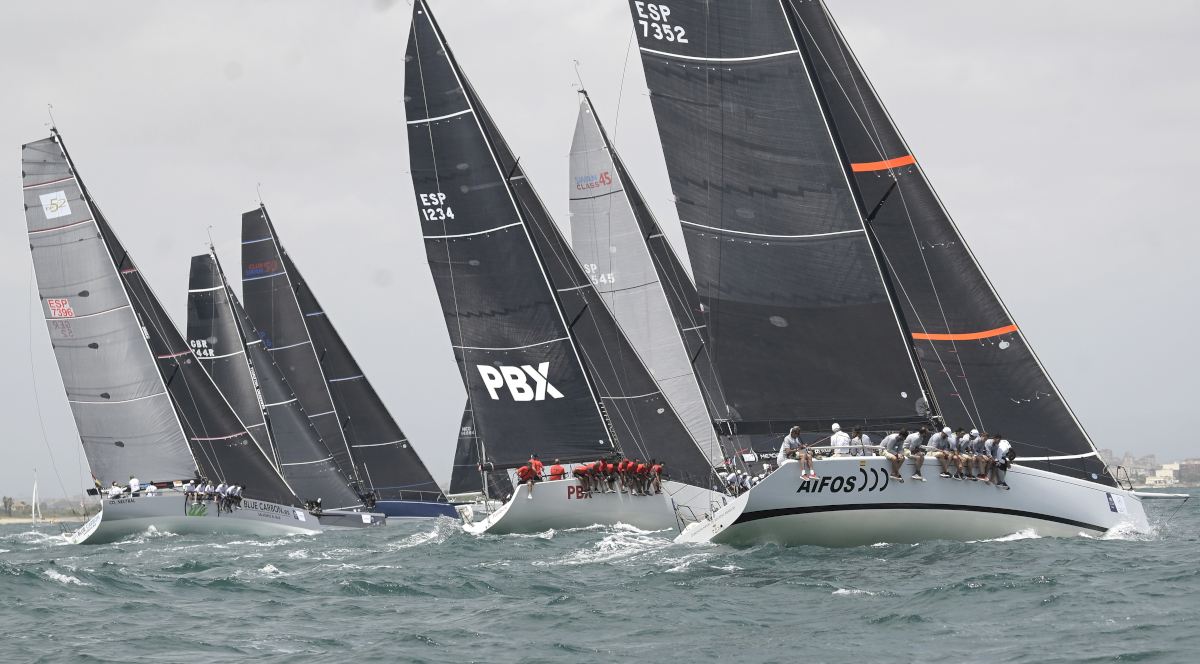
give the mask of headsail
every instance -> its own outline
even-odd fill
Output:
[[[210,253],[192,257],[190,273],[188,339],[200,362],[233,405],[241,401],[240,416],[263,449],[270,450],[273,463],[305,501],[321,498],[325,508],[356,508],[361,502],[333,461],[331,453],[320,438],[288,383],[257,335],[253,325],[230,288],[214,255]]]
[[[411,169],[429,262],[472,409],[490,460],[500,467],[521,463],[531,451],[569,461],[589,458],[612,450],[615,442],[627,455],[666,459],[676,478],[707,484],[711,468],[608,311],[453,58],[424,1],[417,0],[406,58],[406,91]]]
[[[779,432],[796,423],[823,430],[834,420],[879,427],[924,420],[921,384],[838,150],[831,141],[824,113],[780,0],[741,0],[733,2],[630,3],[646,76],[698,290],[708,313],[709,346],[737,430],[742,433]]]
[[[285,248],[264,208],[243,214],[243,286],[249,312],[264,339],[273,345],[273,356],[280,346],[300,342],[293,354],[301,356],[292,380],[301,375],[310,382],[307,390],[300,392],[301,402],[309,412],[333,412],[314,418],[320,432],[338,423],[338,439],[324,438],[335,456],[346,456],[353,468],[351,476],[378,500],[406,500],[446,502],[440,488],[374,389]],[[278,277],[256,279],[270,262],[276,260]],[[345,452],[341,452],[330,440],[344,440]],[[281,287],[280,278],[288,281],[287,293]],[[309,402],[317,403],[322,410],[312,411]],[[259,322],[260,315],[269,315],[269,322]]]
[[[476,431],[473,415],[468,402],[465,406],[460,426],[457,446],[454,458],[449,491],[450,496],[469,494],[483,494],[490,498],[502,499],[512,492],[512,485],[505,470],[490,470],[481,466],[484,457],[481,447],[481,440]],[[549,464],[551,460],[547,459],[545,463]]]
[[[717,465],[724,459],[712,418],[726,418],[704,340],[704,327],[698,294],[605,133],[589,97],[583,91],[571,150],[570,179],[571,244],[592,282],[643,359],[702,451]],[[706,399],[703,390],[709,390],[714,400]]]
[[[941,413],[947,422],[1000,432],[1018,445],[1022,457],[1064,456],[1073,458],[1052,460],[1045,468],[1093,480],[1092,475],[1108,476],[1095,448],[997,294],[913,156],[823,2],[790,2],[799,39],[828,103],[829,114],[867,208],[876,213],[870,224],[891,272],[920,361],[928,375]]]
[[[104,484],[136,475],[145,482],[192,478],[198,470],[209,478],[242,483],[247,496],[294,505],[296,498],[198,362],[82,184],[58,135],[23,146],[23,172],[26,216],[40,298],[63,381],[93,474]]]

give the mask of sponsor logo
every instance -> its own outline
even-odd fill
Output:
[[[190,517],[203,517],[207,515],[208,509],[206,503],[191,503],[186,510],[186,515]]]
[[[261,261],[248,264],[245,270],[245,276],[255,276],[273,273],[278,271],[279,263],[276,259],[268,259],[270,260]]]
[[[1106,493],[1109,510],[1115,513],[1126,514],[1127,510],[1125,500],[1123,496]]]
[[[567,493],[567,499],[591,499],[591,494],[583,490],[582,486],[569,485],[566,487]]]
[[[859,467],[857,475],[839,476],[824,476],[817,479],[805,480],[798,486],[797,493],[843,493],[867,491],[872,492],[886,490],[890,483],[887,470],[876,468],[865,468]]]
[[[131,504],[136,501],[132,498],[125,498],[121,499],[112,499],[107,501],[108,505],[125,504]]]
[[[251,499],[244,499],[242,504],[243,508],[266,513],[270,513],[293,517],[298,520],[303,520],[296,515],[297,511],[290,507]]]
[[[554,399],[563,398],[563,394],[548,381],[549,362],[542,362],[536,368],[530,365],[508,366],[476,365],[492,400],[499,400],[500,396],[497,390],[506,385],[514,401],[523,402],[545,400],[547,395]],[[532,378],[533,385],[529,384]]]
[[[70,215],[72,212],[68,202],[64,191],[54,192],[40,195],[40,200],[46,220],[53,219]]]
[[[68,299],[64,298],[57,299],[53,298],[47,298],[47,304],[51,318],[72,318],[76,316],[70,304]]]
[[[575,189],[581,191],[585,191],[602,187],[608,186],[612,184],[612,178],[609,171],[605,170],[595,175],[584,175],[575,177]]]

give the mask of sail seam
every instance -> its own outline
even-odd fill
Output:
[[[68,175],[68,176],[55,180],[23,186],[23,190],[35,188],[63,182],[73,179],[74,175]]]
[[[360,379],[366,377],[362,374],[357,375],[339,378],[333,378],[327,379],[327,382],[333,383],[334,382],[340,382],[344,381]]]
[[[527,345],[514,347],[480,347],[454,346],[452,347],[464,350],[502,351],[520,350],[549,344],[564,341],[569,341],[570,337],[563,337]]]
[[[293,398],[285,401],[270,403],[264,403],[263,406],[265,408],[269,408],[289,404],[297,401],[297,398]]]
[[[226,358],[231,357],[238,355],[244,354],[244,349],[230,353],[221,355],[202,357],[198,356],[198,360],[213,360]]]
[[[66,229],[85,224],[95,221],[92,219],[86,219],[81,221],[49,228],[36,230],[32,230],[27,232],[29,235],[45,233]]]
[[[280,466],[287,466],[308,465],[326,462],[332,460],[333,456],[330,456],[325,458],[312,461],[301,462],[281,463]]]
[[[79,315],[63,318],[45,318],[46,321],[67,320],[75,320],[102,315],[128,308],[131,306],[127,304],[101,311],[88,314]]]
[[[129,403],[143,400],[167,394],[166,392],[160,392],[154,394],[128,399],[114,401],[110,400],[94,401],[89,401],[68,399],[68,402],[74,404],[103,404],[107,405]]]
[[[468,108],[461,111],[444,115],[422,119],[406,121],[408,125],[422,124],[450,118],[466,114],[472,112],[473,108]]]
[[[446,239],[473,236],[489,233],[511,227],[521,225],[521,221],[512,223],[480,231],[459,234],[441,235],[430,235],[422,236],[426,239]]]
[[[188,292],[191,293],[210,292],[218,290],[222,290],[224,287],[220,285],[212,287],[193,289],[189,289]]]
[[[288,349],[300,346],[311,343],[310,339],[300,342],[284,346],[274,347],[267,349],[272,352]]]
[[[359,444],[353,445],[351,446],[357,448],[374,447],[384,446],[391,445],[395,445],[407,442],[407,439],[403,439],[399,440],[382,443],[366,444]]]
[[[730,58],[716,58],[682,55],[640,47],[641,52],[657,55],[685,60],[700,62],[748,62],[774,58],[799,53],[797,49],[761,55]]]
[[[913,339],[943,341],[975,340],[995,337],[1016,332],[1018,329],[1014,323],[1006,326],[984,331],[971,333],[929,333],[915,332],[911,333]]]
[[[631,396],[602,396],[602,399],[617,400],[627,400],[638,399],[661,394],[663,393],[660,391],[655,391],[649,393]]]
[[[250,277],[243,277],[243,282],[277,277],[280,276],[284,276],[287,274],[284,272],[278,272],[269,274]]]
[[[705,229],[721,233],[742,235],[756,237],[783,239],[801,239],[839,236],[866,233],[862,228],[822,233],[797,235],[784,235],[757,233],[714,227],[681,220],[682,225]]]

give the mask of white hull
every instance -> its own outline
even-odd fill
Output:
[[[678,530],[681,525],[675,512],[678,505],[683,520],[690,520],[690,514],[700,515],[712,509],[711,500],[720,505],[722,494],[671,481],[664,481],[661,495],[639,496],[619,492],[583,494],[578,481],[573,478],[536,483],[531,499],[527,485],[520,485],[509,501],[480,520],[473,520],[473,515],[464,514],[464,530],[477,534],[531,534],[553,529],[564,529],[603,525],[623,524],[649,531]]]
[[[992,539],[1028,530],[1042,536],[1099,535],[1117,526],[1130,526],[1142,531],[1149,527],[1140,498],[1126,491],[1016,465],[1007,474],[1008,491],[977,481],[939,478],[937,460],[929,459],[923,469],[927,482],[912,481],[913,465],[905,463],[903,484],[887,477],[889,465],[882,457],[819,459],[814,466],[821,479],[802,481],[798,462],[789,461],[750,490],[686,529],[676,539],[680,542],[711,542],[746,545],[769,542],[787,545],[856,546],[882,542],[911,543],[941,539],[954,540]]]
[[[102,511],[73,533],[67,535],[68,541],[75,544],[107,543],[154,528],[159,531],[181,534],[231,533],[253,535],[302,534],[315,534],[321,532],[322,528],[316,517],[303,509],[244,498],[241,507],[230,512],[219,512],[212,501],[186,501],[181,493],[170,492],[159,495],[104,499]]]

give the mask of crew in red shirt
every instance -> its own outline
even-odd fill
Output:
[[[649,465],[637,459],[635,468],[636,484],[639,495],[647,495],[649,492]]]
[[[524,465],[518,468],[517,473],[518,480],[520,483],[528,485],[528,491],[527,498],[532,498],[533,485],[536,475],[533,470],[529,465]]]
[[[627,491],[629,486],[628,477],[628,473],[629,461],[626,459],[621,459],[617,465],[617,470],[620,483],[620,488],[622,492]]]
[[[538,455],[534,454],[530,456],[529,464],[534,473],[536,479],[533,481],[542,481],[544,464],[538,459]]]
[[[663,469],[663,465],[656,460],[652,460],[650,468],[650,476],[655,495],[661,493],[661,486]]]
[[[550,468],[549,473],[549,480],[552,481],[562,480],[565,476],[565,468],[560,464],[558,459],[555,459],[553,464]]]
[[[574,477],[578,480],[584,493],[590,493],[590,488],[591,464],[580,464],[574,468],[573,473]]]

